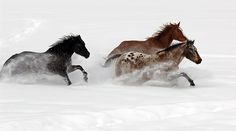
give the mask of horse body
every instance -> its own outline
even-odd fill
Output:
[[[137,52],[132,51],[124,54],[119,57],[116,64],[116,76],[119,76],[123,74],[130,73],[136,70],[142,69],[147,66],[150,66],[158,64],[164,64],[165,62],[165,66],[164,67],[166,71],[171,70],[174,68],[176,68],[182,60],[183,58],[183,56],[177,54],[179,54],[183,53],[179,51],[174,52],[173,51],[171,55],[169,52],[163,53],[165,52],[159,52],[155,54],[148,54]],[[174,56],[176,57],[173,57]]]
[[[14,55],[10,58],[4,63],[4,67],[1,72],[2,74],[3,72],[5,76],[13,76],[19,74],[40,73],[44,74],[49,73],[49,69],[47,68],[47,64],[51,61],[53,56],[51,54],[45,53],[47,54],[42,53],[30,52],[21,52],[23,53],[16,54]]]
[[[178,69],[178,66],[183,59],[185,57],[194,62],[197,64],[201,64],[201,59],[199,55],[196,50],[196,47],[192,44],[195,42],[191,41],[186,42],[188,43],[182,43],[175,45],[172,46],[162,51],[157,52],[154,54],[146,54],[138,52],[129,52],[122,55],[117,60],[115,68],[116,76],[119,76],[125,74],[134,72],[135,70],[139,70],[149,66],[162,65],[164,65],[159,69],[163,71],[163,72],[167,72]],[[187,77],[186,73],[184,77]]]
[[[154,43],[147,40],[145,41],[124,41],[115,49],[107,56],[109,57],[113,55],[120,54],[122,54],[130,51],[143,52],[141,53],[151,54],[155,52],[156,51],[160,50],[165,47],[161,47],[158,45],[152,44]],[[152,45],[153,45],[151,49],[150,46]]]
[[[74,52],[86,58],[88,58],[90,54],[88,50],[86,49],[85,44],[81,38],[80,36],[67,36],[57,42],[50,48],[45,52],[41,53],[26,51],[23,52],[12,56],[5,62],[1,71],[1,76],[8,76],[6,77],[12,76],[30,74],[54,74],[62,76],[65,80],[68,85],[70,85],[71,81],[69,80],[68,73],[69,73],[78,69],[81,70],[84,76],[84,80],[87,81],[87,72],[79,65],[71,65],[71,57]]]
[[[114,56],[117,56],[117,54],[122,54],[126,53],[130,51],[134,51],[148,54],[152,54],[158,51],[169,47],[174,39],[182,42],[187,40],[187,38],[183,33],[179,26],[181,24],[179,23],[177,24],[169,24],[164,26],[162,30],[156,33],[151,37],[144,41],[135,41],[137,40],[129,41],[124,41],[118,46],[110,52],[105,63],[105,67],[106,66],[110,64],[112,59],[114,59]]]

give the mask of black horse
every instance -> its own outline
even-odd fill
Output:
[[[74,52],[86,58],[87,58],[91,55],[90,54],[86,47],[84,42],[81,38],[80,35],[74,36],[76,35],[70,35],[62,38],[57,42],[50,47],[46,52],[40,53],[27,51],[11,56],[4,64],[0,74],[2,76],[12,76],[28,74],[54,74],[62,76],[65,80],[67,84],[68,85],[72,84],[68,76],[68,73],[72,72],[78,69],[81,70],[84,76],[84,79],[87,83],[87,72],[79,65],[72,65],[71,62],[71,57]]]

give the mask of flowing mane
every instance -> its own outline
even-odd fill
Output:
[[[185,42],[181,42],[183,43],[178,43],[171,46],[167,48],[157,52],[158,53],[165,51],[169,51],[174,49],[180,46],[181,45],[187,43]]]
[[[55,51],[57,52],[62,50],[66,48],[65,47],[71,46],[70,42],[71,43],[73,43],[73,42],[78,40],[77,38],[81,36],[78,35],[67,35],[61,38],[59,38],[59,40],[50,46],[50,48],[46,51],[49,52]]]
[[[150,38],[154,38],[153,37],[157,39],[158,40],[164,35],[166,35],[166,33],[170,32],[168,31],[175,27],[178,27],[178,24],[174,23],[167,23],[169,24],[165,24],[159,28],[161,28],[161,29],[153,34]],[[182,30],[181,27],[180,29]]]
[[[72,35],[67,35],[61,38],[59,38],[59,40],[53,44],[49,46],[52,48],[56,46],[59,46],[65,43],[67,43],[71,41],[76,37],[78,36]]]
[[[167,48],[157,52],[156,54],[160,53],[161,52],[170,51],[184,44],[193,44],[194,42],[194,40],[189,40],[186,42],[177,43]]]

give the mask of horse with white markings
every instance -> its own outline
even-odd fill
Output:
[[[187,38],[180,27],[180,22],[176,24],[174,23],[170,23],[163,26],[161,30],[153,34],[154,35],[150,37],[143,41],[135,40],[124,41],[120,43],[117,47],[112,50],[107,57],[105,64],[104,63],[103,67],[107,67],[111,64],[113,60],[117,58],[122,54],[132,51],[139,52],[147,54],[152,54],[163,49],[168,48],[171,44],[173,40],[176,40],[182,42],[189,40]]]
[[[197,51],[197,49],[194,45],[194,41],[189,40],[186,42],[177,44],[163,50],[151,55],[138,52],[129,52],[124,54],[120,56],[116,62],[115,68],[116,76],[121,76],[121,75],[134,72],[136,70],[140,70],[146,67],[164,64],[163,68],[161,70],[164,72],[169,72],[178,69],[178,66],[183,59],[185,57],[193,62],[197,64],[200,64],[202,60]],[[191,86],[195,86],[194,82],[193,81],[186,73],[183,72],[181,73],[171,77],[174,79],[182,76],[184,77],[188,80]]]
[[[68,73],[70,73],[78,69],[81,70],[84,76],[84,80],[87,81],[88,77],[87,76],[87,72],[79,65],[72,65],[71,58],[74,52],[75,53],[87,58],[90,56],[90,53],[85,46],[85,42],[81,39],[80,35],[70,35],[64,37],[60,40],[51,46],[46,52],[40,53],[27,51],[11,56],[4,64],[0,74],[1,77],[6,77],[21,76],[31,74],[37,75],[40,74],[54,74],[62,76],[67,84],[68,85],[72,84],[68,76]]]

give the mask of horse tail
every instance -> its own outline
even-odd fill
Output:
[[[106,60],[104,64],[103,66],[102,64],[102,67],[106,67],[110,66],[113,60],[121,56],[123,54],[117,54],[113,55]]]
[[[0,72],[0,81],[3,77],[3,69],[1,69]]]

